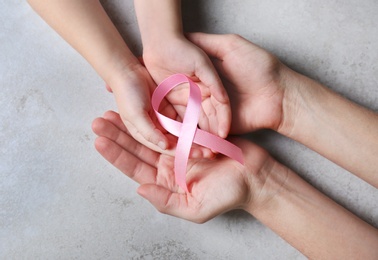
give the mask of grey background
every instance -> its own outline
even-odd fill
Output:
[[[120,173],[97,154],[93,146],[94,136],[90,128],[93,119],[109,109],[116,109],[112,95],[106,92],[103,82],[85,60],[66,43],[32,11],[25,1],[0,1],[1,22],[0,28],[0,259],[305,259],[300,253],[252,217],[241,211],[230,212],[201,225],[195,224],[158,213],[151,205],[135,193],[137,185]],[[317,0],[302,1],[208,0],[183,0],[184,22],[186,30],[216,33],[237,33],[271,51],[294,69],[320,81],[339,93],[373,110],[378,111],[378,2],[374,0],[359,1]],[[303,146],[269,131],[263,131],[252,136],[256,141],[268,149],[273,155],[323,192],[371,224],[378,226],[378,193],[376,189]],[[132,1],[103,1],[109,13],[132,50],[140,54],[141,46]]]

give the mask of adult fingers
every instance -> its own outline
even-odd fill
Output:
[[[110,139],[106,137],[100,136],[95,141],[95,147],[98,152],[107,160],[117,168],[132,179],[137,182],[141,184],[148,183],[154,183],[156,179],[156,169],[150,165],[142,161],[138,158]]]
[[[121,148],[137,157],[142,161],[149,164],[155,168],[158,158],[158,154],[152,150],[139,143],[133,138],[128,134],[126,132],[122,131],[115,125],[109,121],[103,118],[98,118],[93,121],[92,126],[93,131],[99,136],[105,137],[111,140],[120,146]]]
[[[186,35],[188,39],[203,50],[210,56],[221,60],[231,51],[233,51],[237,45],[241,42],[246,40],[240,36],[233,34],[221,35],[217,34],[195,33],[188,33]]]
[[[122,120],[119,114],[116,112],[109,110],[104,113],[103,118],[115,125],[117,128],[124,132],[129,133],[128,129],[126,127],[122,121]]]

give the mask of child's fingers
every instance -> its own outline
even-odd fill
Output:
[[[202,105],[204,114],[208,118],[208,122],[203,121],[209,125],[204,129],[207,129],[214,134],[216,134],[223,138],[227,137],[230,129],[231,121],[231,112],[230,103],[227,94],[226,95],[226,102],[224,103],[219,101],[213,92],[217,90],[211,89],[209,91],[209,95],[203,97]],[[206,89],[208,86],[201,78],[201,83],[199,83],[202,89]],[[227,93],[226,92],[222,84],[222,92]],[[203,93],[206,91],[202,91]]]
[[[209,98],[212,104],[214,110],[210,111],[205,111],[207,115],[217,119],[217,134],[224,138],[228,135],[230,127],[231,121],[231,115],[230,102],[226,91],[223,86],[222,82],[210,60],[206,57],[206,61],[200,66],[196,69],[196,74],[200,80],[203,85],[208,88],[210,93]]]
[[[212,96],[211,95],[210,100],[210,101],[216,112],[216,116],[218,123],[218,135],[223,138],[227,137],[229,133],[231,125],[231,112],[230,103],[226,104],[220,103]]]
[[[155,125],[147,112],[143,111],[137,115],[129,118],[122,117],[122,120],[132,136],[141,143],[146,146],[153,150],[158,152],[168,154],[172,153],[168,150],[168,141],[166,137]]]
[[[131,127],[131,131],[130,131],[129,127],[126,127],[124,122],[122,121],[121,116],[117,113],[113,111],[108,111],[104,113],[103,117],[107,120],[113,124],[119,129],[128,134],[132,136],[136,139],[133,132],[132,131],[136,131],[138,130],[133,130],[134,128],[135,127]],[[152,149],[152,150],[161,152],[161,147],[151,148],[150,146],[146,145],[146,137],[145,139],[144,136],[142,141],[137,139],[139,142],[147,146]],[[166,136],[162,134],[160,130],[156,128],[155,124],[151,124],[153,125],[150,127],[154,127],[156,132],[160,132],[161,134],[162,135],[158,134],[158,137],[159,139],[161,135],[168,143],[167,137],[164,137]],[[172,154],[172,152],[171,152],[167,154]]]
[[[202,83],[208,87],[211,93],[218,101],[219,102],[223,104],[229,104],[229,99],[227,93],[224,88],[221,80],[218,74],[209,58],[206,57],[206,60],[203,61],[202,64],[197,67],[195,73],[196,75]]]

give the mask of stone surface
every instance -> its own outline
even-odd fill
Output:
[[[32,11],[25,1],[1,1],[0,6],[2,21],[0,25],[0,81],[2,85],[0,93],[0,259],[306,259],[302,255],[283,240],[252,217],[243,212],[235,211],[219,216],[205,224],[199,225],[158,213],[151,205],[136,194],[137,185],[121,174],[104,160],[93,148],[94,135],[90,129],[92,120],[107,110],[116,108],[112,95],[106,92],[103,82],[81,56],[66,43]],[[378,111],[378,36],[378,1],[324,0],[312,1],[198,0],[183,0],[185,28],[189,31],[202,31],[214,33],[237,33],[271,51],[293,68],[324,83],[334,90],[358,103]],[[353,212],[373,225],[378,226],[378,191],[302,145],[271,132],[258,133],[256,139],[284,164],[288,165],[316,187]],[[133,51],[140,54],[141,46],[132,1],[110,1],[102,1],[110,15]]]

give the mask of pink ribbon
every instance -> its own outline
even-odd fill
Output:
[[[233,144],[215,135],[197,128],[197,126],[201,109],[201,103],[202,101],[200,89],[193,81],[183,74],[176,74],[169,77],[157,86],[152,96],[152,106],[159,121],[162,127],[166,129],[170,133],[178,137],[178,141],[176,149],[176,153],[174,163],[175,179],[177,184],[186,192],[189,192],[186,183],[186,172],[187,164],[192,143],[195,143],[209,148],[214,151],[221,153],[243,164],[244,164],[243,155],[241,149]],[[186,110],[182,123],[171,119],[159,113],[158,111],[160,104],[166,95],[175,87],[184,83],[189,83],[190,91]]]

